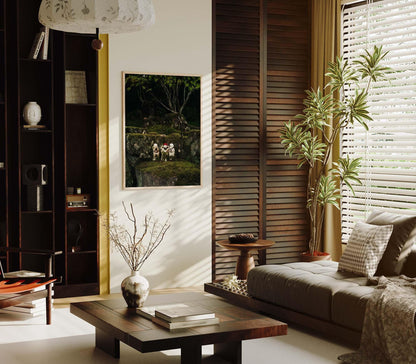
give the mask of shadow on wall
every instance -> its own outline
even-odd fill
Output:
[[[163,220],[166,211],[173,206],[177,206],[172,220],[171,227],[160,245],[145,263],[141,272],[150,282],[151,289],[181,287],[200,285],[211,280],[211,201],[204,197],[204,191],[200,189],[191,189],[187,190],[160,190],[151,192],[157,192],[158,201],[165,201],[159,204],[157,211],[153,211],[155,216]],[[112,247],[110,263],[111,278],[110,285],[111,292],[120,292],[120,282],[130,273],[127,265],[117,251]],[[136,191],[134,205],[138,220],[141,222],[148,210],[139,206],[151,206],[148,194],[140,194],[143,198],[137,199],[138,194]],[[121,206],[117,210],[117,215],[121,223],[128,224]],[[180,204],[185,197],[188,201],[198,201],[199,203]],[[127,197],[125,201],[129,201]]]

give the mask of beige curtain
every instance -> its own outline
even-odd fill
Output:
[[[333,61],[339,55],[340,35],[341,0],[312,0],[312,16],[311,77],[311,85],[315,90],[319,87],[323,89],[328,80],[325,75],[329,61]],[[323,231],[323,245],[322,250],[331,254],[333,260],[339,260],[342,252],[341,237],[341,218],[340,211],[332,206],[327,206],[325,212],[325,217]],[[337,160],[339,156],[339,142],[337,142],[333,149],[332,160]]]

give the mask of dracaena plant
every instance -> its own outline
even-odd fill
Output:
[[[371,52],[366,50],[358,59],[350,63],[339,57],[333,62],[330,61],[326,75],[329,79],[325,94],[320,88],[306,91],[303,113],[296,116],[297,122],[288,121],[281,131],[281,140],[288,154],[298,160],[298,167],[307,166],[308,170],[307,206],[311,225],[311,231],[309,245],[309,253],[315,255],[318,251],[321,239],[326,204],[333,205],[339,209],[341,194],[338,186],[344,184],[354,192],[352,184],[362,184],[359,178],[360,158],[352,158],[348,156],[341,158],[335,163],[331,163],[331,152],[341,129],[351,124],[359,123],[368,131],[368,122],[372,120],[368,109],[367,98],[372,82],[379,80],[390,70],[381,64],[387,53],[382,51],[382,47],[375,46]],[[354,92],[345,93],[345,87]]]

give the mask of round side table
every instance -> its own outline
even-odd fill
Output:
[[[229,240],[224,240],[216,242],[217,244],[227,249],[232,250],[240,250],[240,255],[238,258],[236,268],[236,275],[239,280],[246,280],[248,272],[255,267],[254,259],[250,252],[253,250],[260,250],[268,248],[272,246],[275,242],[268,240],[258,240],[254,242],[250,243],[230,243]]]

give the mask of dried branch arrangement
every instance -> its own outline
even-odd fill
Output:
[[[126,262],[132,271],[139,271],[142,267],[144,263],[150,256],[153,252],[162,242],[167,231],[171,227],[170,222],[175,210],[168,211],[165,221],[162,223],[150,213],[145,215],[143,227],[143,232],[140,233],[138,223],[132,202],[129,204],[129,208],[122,202],[124,212],[130,224],[129,228],[119,222],[116,214],[110,215],[110,222],[107,227],[110,241],[119,252]]]

